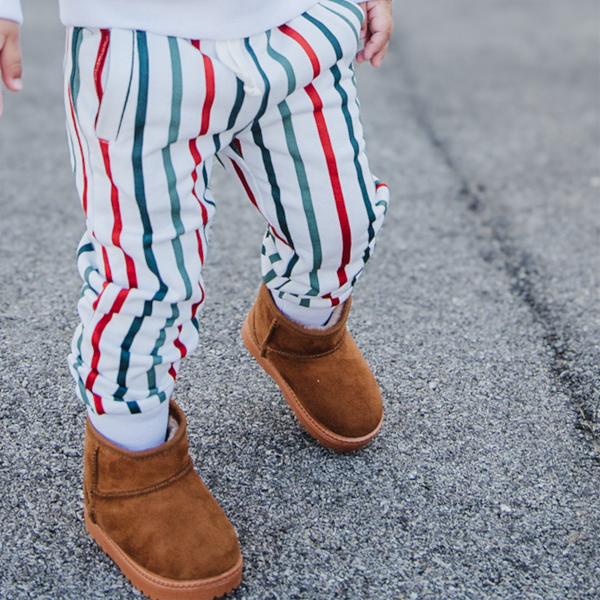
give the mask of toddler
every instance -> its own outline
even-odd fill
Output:
[[[301,424],[319,442],[338,451],[353,451],[366,445],[380,430],[383,418],[382,401],[376,381],[346,328],[353,287],[371,254],[387,208],[388,190],[371,175],[365,151],[352,63],[370,61],[376,68],[382,62],[392,30],[391,0],[109,0],[60,0],[61,19],[67,27],[65,102],[71,160],[87,226],[78,250],[78,268],[84,283],[78,306],[80,320],[68,359],[78,395],[87,407],[84,465],[85,524],[91,535],[137,588],[156,600],[209,600],[233,590],[242,580],[242,558],[234,529],[193,468],[188,452],[185,415],[171,398],[181,361],[198,343],[198,313],[205,299],[202,271],[215,204],[209,185],[212,164],[216,158],[241,184],[249,199],[267,220],[261,258],[262,286],[242,328],[243,341],[252,355],[277,384]],[[0,69],[7,88],[21,90],[19,26],[22,19],[18,0],[0,0]]]

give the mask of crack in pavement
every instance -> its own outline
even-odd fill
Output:
[[[596,460],[600,460],[600,413],[596,407],[600,406],[600,389],[596,388],[593,365],[586,364],[585,358],[572,348],[569,327],[551,307],[539,285],[543,278],[540,268],[511,235],[510,226],[507,220],[494,211],[493,203],[485,200],[486,186],[471,182],[454,158],[447,142],[438,135],[425,102],[418,94],[417,79],[406,58],[408,52],[400,51],[398,55],[404,57],[400,70],[406,85],[406,91],[416,122],[457,181],[459,190],[454,199],[466,208],[481,238],[495,248],[482,258],[490,263],[494,254],[498,256],[503,269],[512,281],[511,292],[527,306],[537,322],[542,326],[545,332],[543,341],[552,354],[552,372],[558,389],[568,396],[577,413],[577,428],[588,433],[594,447]],[[401,34],[397,38],[406,39]]]

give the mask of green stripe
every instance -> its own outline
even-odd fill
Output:
[[[77,384],[81,397],[85,403],[86,404],[91,407],[92,407],[92,405],[89,400],[87,390],[86,390],[82,380],[79,377]],[[80,367],[82,365],[81,361],[78,361]]]
[[[306,170],[301,155],[293,127],[291,112],[287,104],[284,100],[278,107],[282,120],[288,151],[293,160],[297,178],[299,185],[303,207],[307,222],[313,253],[313,267],[310,273],[311,290],[308,295],[318,295],[320,288],[317,273],[322,264],[322,249]],[[296,86],[296,78],[291,64],[286,58],[272,48],[270,44],[270,31],[268,36],[267,53],[282,66],[286,73],[288,80],[288,96],[294,91]]]
[[[342,98],[342,110],[348,130],[349,139],[354,151],[354,163],[361,192],[366,211],[369,218],[369,226],[368,231],[369,239],[369,243],[374,239],[375,235],[373,227],[376,217],[373,211],[369,195],[365,181],[362,166],[359,159],[360,153],[359,145],[354,132],[354,127],[348,106],[348,95],[341,85],[341,74],[337,65],[331,69],[334,76],[334,86]],[[369,255],[369,246],[365,251],[365,263],[368,259]]]
[[[261,129],[259,124],[259,120],[266,110],[270,91],[270,84],[247,38],[245,41],[245,46],[262,78],[265,86],[265,91],[261,105],[251,129],[253,140],[261,152],[263,163],[271,189],[271,195],[275,204],[278,222],[282,234],[286,239],[288,245],[293,249],[293,245],[281,199],[281,191],[277,181],[270,153],[264,143]]]
[[[336,59],[339,61],[343,56],[343,51],[339,42],[337,39],[325,25],[310,15],[305,13],[303,17],[314,25],[325,35],[332,46],[336,54]],[[349,23],[349,21],[342,17],[345,21]]]
[[[267,108],[271,87],[267,77],[262,68],[253,50],[250,45],[249,38],[245,38],[245,46],[260,74],[265,86],[265,91],[263,95],[263,99],[260,107],[255,118],[255,122],[258,122],[265,112]]]
[[[282,277],[289,279],[295,266],[298,262],[299,258],[298,254],[294,254],[292,258],[289,262],[285,272]]]
[[[174,303],[172,306],[172,313],[170,318],[165,321],[165,326],[161,331],[155,343],[155,345],[151,353],[153,357],[153,367],[154,367],[163,362],[162,357],[158,355],[160,348],[163,347],[166,340],[166,330],[172,327],[180,314],[179,310]],[[156,370],[153,368],[148,373],[148,388],[157,392],[156,375]],[[165,393],[161,393],[163,397]]]
[[[270,270],[263,278],[263,279],[266,285],[267,284],[271,281],[275,279],[277,277],[276,273],[272,270]]]
[[[322,264],[322,248],[307,175],[304,164],[301,157],[293,127],[291,117],[291,113],[285,100],[279,105],[279,109],[282,119],[288,150],[293,160],[300,191],[304,212],[307,222],[312,247],[313,259],[313,266],[309,275],[311,284],[311,289],[308,295],[318,296],[320,288],[317,273]]]
[[[271,31],[267,31],[267,53],[279,63],[281,64],[285,71],[288,79],[288,90],[287,94],[289,95],[295,90],[296,84],[296,77],[291,64],[288,59],[273,49],[270,43]]]
[[[330,69],[334,78],[334,87],[339,94],[342,100],[342,111],[347,126],[349,139],[354,151],[354,157],[353,161],[355,166],[362,197],[369,220],[368,234],[369,235],[369,245],[375,236],[373,225],[376,219],[375,215],[373,211],[366,184],[362,167],[359,160],[360,152],[359,145],[354,132],[354,127],[348,106],[348,96],[341,84],[341,73],[337,64]],[[309,15],[305,14],[306,18],[321,30],[333,47],[339,61],[343,57],[343,52],[338,40],[329,29]],[[370,255],[370,249],[367,245],[363,259],[366,264]]]
[[[202,175],[204,184],[204,188],[203,199],[206,203],[210,205],[215,206],[215,202],[206,196],[209,192],[209,175],[207,167],[206,162],[204,162],[202,171]]]
[[[137,414],[141,413],[141,409],[139,407],[138,403],[135,401],[127,401],[126,403],[129,409],[131,414]]]
[[[289,230],[285,213],[281,200],[281,191],[276,176],[270,152],[265,146],[260,126],[256,122],[252,128],[253,140],[261,152],[263,163],[271,189],[271,195],[275,205],[278,223],[282,234],[286,239],[286,243],[293,249],[293,245],[291,235]]]
[[[168,289],[160,275],[156,261],[152,251],[153,232],[147,205],[144,181],[143,160],[143,146],[148,100],[149,74],[149,59],[146,33],[142,31],[136,31],[137,50],[139,67],[138,72],[139,79],[134,131],[134,140],[132,152],[132,163],[134,178],[134,184],[135,196],[144,229],[143,240],[144,254],[149,269],[157,278],[159,282],[159,289],[154,297],[153,301],[160,301],[164,299]],[[148,372],[148,381],[155,379],[154,368]],[[157,392],[155,385],[148,385],[151,394]],[[161,403],[165,398],[165,393],[158,394]]]
[[[83,254],[89,252],[94,252],[94,248],[92,244],[90,243],[86,243],[78,248],[77,254],[77,258],[78,258]]]
[[[72,100],[75,113],[77,114],[76,106],[77,104],[77,99],[80,87],[79,62],[79,53],[82,40],[82,28],[76,26],[73,30],[71,50],[72,64],[72,68],[70,82]]]
[[[180,56],[176,38],[168,37],[171,62],[172,82],[171,117],[167,145],[162,150],[163,165],[166,173],[169,196],[171,203],[171,216],[177,236],[171,241],[178,269],[185,286],[186,292],[185,300],[189,300],[193,293],[192,285],[185,267],[183,251],[180,238],[185,232],[185,228],[181,218],[181,204],[177,189],[177,180],[171,157],[171,145],[175,143],[178,138],[181,119],[182,90],[183,86]]]
[[[131,53],[132,58],[131,65],[130,76],[128,84],[128,87],[122,110],[116,135],[118,137],[121,129],[131,89],[133,79],[134,69],[133,57],[135,49],[135,40],[132,34],[131,39],[132,46]]]
[[[147,300],[144,304],[143,314],[134,318],[129,330],[126,335],[121,346],[121,352],[118,376],[117,375],[117,382],[120,388],[114,393],[115,399],[123,399],[127,390],[126,377],[129,367],[131,354],[130,350],[135,337],[141,328],[144,318],[151,315],[152,311],[152,302]]]
[[[347,9],[351,10],[360,21],[364,18],[364,14],[362,10],[352,2],[345,0],[329,0]],[[344,18],[341,14],[340,17]]]
[[[245,97],[244,90],[244,82],[237,78],[237,89],[235,102],[231,113],[228,121],[227,130],[231,130],[234,126],[242,106]]]
[[[82,40],[82,28],[77,27],[73,29],[71,43],[71,59],[72,63],[69,88],[70,87],[72,105],[76,121],[78,119],[77,104],[78,96],[80,88],[79,57],[80,48]],[[77,171],[78,157],[75,148],[75,140],[69,135],[71,142],[71,153],[75,172]],[[85,164],[81,164],[81,169],[85,174]],[[85,142],[87,146],[87,140],[85,137]],[[74,123],[75,128],[78,126]]]
[[[134,131],[134,141],[132,153],[132,163],[134,179],[134,187],[136,200],[144,229],[143,240],[144,253],[148,267],[157,278],[159,282],[159,289],[155,296],[155,300],[163,300],[168,290],[166,285],[160,276],[155,258],[152,251],[153,232],[147,205],[144,181],[143,160],[143,145],[148,101],[149,69],[148,51],[146,33],[142,31],[136,31],[137,46],[139,67],[139,84]]]

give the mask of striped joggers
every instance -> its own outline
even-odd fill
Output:
[[[68,135],[76,183],[86,217],[86,230],[78,250],[78,268],[84,282],[78,308],[81,321],[74,337],[69,362],[79,395],[95,414],[129,415],[152,410],[171,396],[181,359],[195,349],[198,341],[197,313],[205,298],[201,274],[215,203],[208,186],[214,157],[239,180],[248,197],[268,222],[261,257],[262,277],[274,296],[307,307],[332,307],[346,300],[372,251],[388,205],[388,190],[372,177],[366,157],[352,68],[363,12],[350,0],[323,0],[306,13],[273,30],[241,40],[201,41],[162,36],[140,31],[69,29],[65,71]]]

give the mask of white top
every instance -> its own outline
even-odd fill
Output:
[[[10,20],[16,21],[21,24],[23,19],[20,4],[20,0],[0,0],[0,17]]]
[[[316,4],[320,0],[59,0],[61,21],[66,25],[95,28],[117,28],[142,30],[154,33],[192,39],[237,39],[263,32],[280,25],[301,14]],[[0,0],[0,17],[22,23],[20,0]],[[352,0],[356,2],[363,2],[366,0]]]

